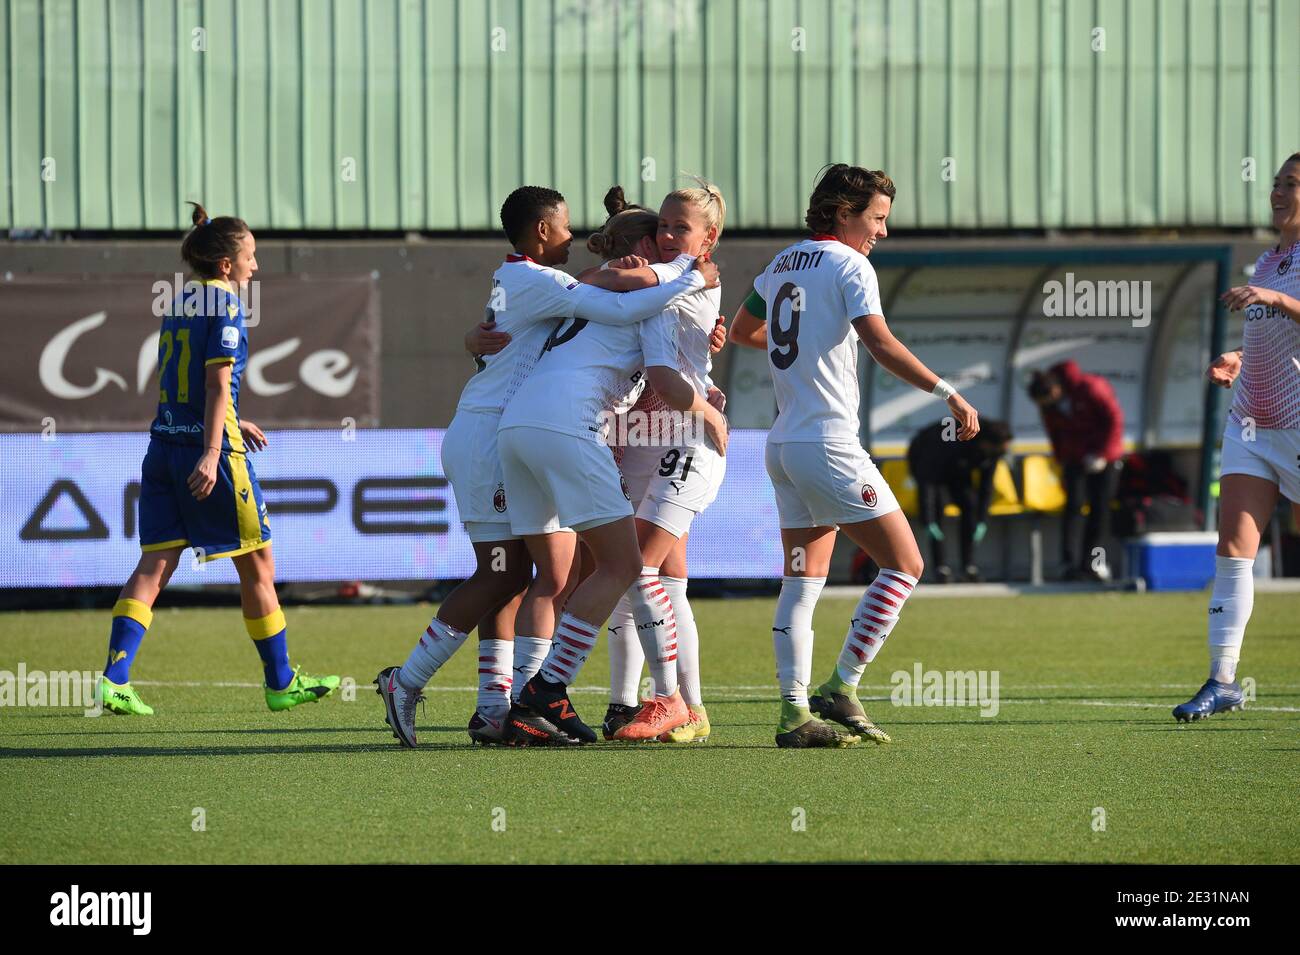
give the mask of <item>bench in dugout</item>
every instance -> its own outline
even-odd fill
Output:
[[[1059,464],[1049,456],[1029,453],[1015,461],[1020,473],[1019,487],[1007,460],[1000,460],[994,470],[989,512],[990,518],[1007,518],[1024,517],[1030,521],[1030,580],[1034,585],[1043,583],[1042,515],[1060,515],[1064,510],[1066,499]],[[889,484],[905,514],[911,518],[919,517],[919,496],[915,480],[911,477],[906,459],[892,459],[879,462],[882,475]],[[1006,538],[1003,550],[1002,575],[1006,580],[1010,564],[1010,539]],[[949,502],[944,509],[944,517],[960,517],[960,508]]]

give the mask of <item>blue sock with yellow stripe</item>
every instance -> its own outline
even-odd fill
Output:
[[[246,630],[254,642],[263,663],[266,686],[274,690],[285,689],[293,679],[294,673],[289,663],[287,651],[287,624],[282,609],[278,609],[262,618],[244,618]]]
[[[113,609],[108,656],[104,676],[112,683],[122,685],[128,683],[130,667],[148,628],[151,624],[153,615],[150,607],[140,601],[129,598],[118,599]]]

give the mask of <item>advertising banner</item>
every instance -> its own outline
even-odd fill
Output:
[[[19,276],[0,284],[0,325],[6,340],[0,360],[0,431],[145,431],[156,412],[158,389],[157,357],[161,317],[185,285],[184,275],[159,278],[147,275],[68,275]],[[377,283],[371,276],[324,276],[280,275],[254,281],[244,296],[248,311],[249,360],[241,387],[240,414],[265,428],[338,427],[345,418],[362,428],[379,424],[379,362],[380,325]]]
[[[266,497],[279,581],[392,580],[433,581],[468,577],[475,563],[440,461],[443,430],[344,430],[271,432],[269,448],[250,457]],[[0,523],[0,557],[4,587],[119,586],[139,560],[137,509],[141,463],[150,438],[144,434],[0,434],[0,486],[4,501]],[[766,431],[735,431],[730,438],[726,479],[716,502],[693,524],[688,545],[691,576],[699,578],[780,577],[782,560],[774,495],[762,462]],[[234,583],[237,579],[230,560],[199,563],[188,549],[172,581],[176,584]]]

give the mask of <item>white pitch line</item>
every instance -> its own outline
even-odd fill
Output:
[[[998,706],[1025,705],[1089,706],[1119,708],[1166,709],[1170,704],[1134,701],[1078,700],[1054,698],[1019,699],[1012,697],[999,697]],[[164,681],[134,681],[134,685],[150,687],[185,688],[215,687],[245,689],[261,688],[262,684],[234,682]],[[776,687],[763,685],[743,686],[705,686],[709,693],[749,692],[758,691],[774,692]],[[1300,713],[1300,707],[1252,705],[1246,708],[1246,712]],[[1095,689],[1109,687],[1093,685],[1025,685],[1018,689]],[[477,692],[478,687],[462,686],[428,686],[425,691],[460,693]],[[1189,689],[1191,685],[1173,684],[1160,684],[1148,686],[1127,686],[1126,689]],[[569,687],[572,693],[608,693],[608,688],[601,686]],[[889,702],[892,696],[860,696],[864,702]],[[863,685],[861,689],[892,689],[884,685]],[[1278,686],[1293,689],[1300,688],[1293,684]],[[373,685],[357,683],[358,687]]]
[[[1117,686],[1130,690],[1196,690],[1196,684],[1010,684],[1007,688],[1019,690],[1088,690],[1113,689]],[[207,687],[260,689],[264,684],[247,682],[165,681],[132,680],[133,686],[175,688],[196,688]],[[776,692],[778,687],[773,685],[706,685],[702,688],[707,692],[752,692],[757,691]],[[449,686],[431,685],[424,688],[424,692],[477,692],[477,686]],[[610,689],[605,686],[570,686],[569,693],[607,693]],[[1300,690],[1300,684],[1268,684],[1270,690]],[[859,689],[893,690],[893,684],[860,684]],[[362,687],[374,686],[372,681],[358,681],[356,685]],[[911,671],[901,671],[906,673],[911,677]]]

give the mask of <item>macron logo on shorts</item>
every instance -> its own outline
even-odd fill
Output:
[[[231,349],[238,347],[239,341],[239,329],[234,326],[227,326],[222,329],[221,340],[221,347]]]

